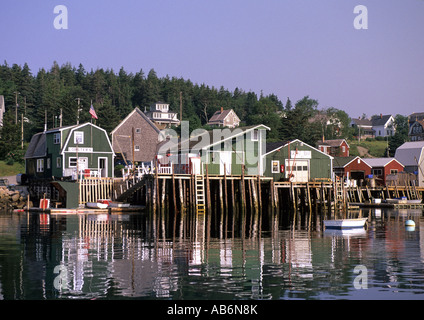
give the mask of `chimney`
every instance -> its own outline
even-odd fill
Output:
[[[380,114],[380,119],[382,119],[382,114]]]
[[[223,112],[223,107],[221,107],[221,115]]]

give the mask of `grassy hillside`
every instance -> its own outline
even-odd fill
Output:
[[[0,161],[0,177],[9,176],[13,176],[20,173],[24,173],[25,171],[25,166],[20,164],[16,162],[12,165],[7,165],[4,161]]]
[[[385,157],[386,155],[387,141],[379,141],[375,140],[367,141],[366,140],[358,142],[357,140],[348,141],[350,148],[350,155],[355,156],[368,157],[372,156],[373,157]]]

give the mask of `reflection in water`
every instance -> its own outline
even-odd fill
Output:
[[[360,212],[369,218],[369,228],[351,231],[321,230],[320,217],[296,219],[296,225],[283,226],[283,216],[276,214],[239,214],[209,217],[187,213],[175,215],[160,212],[156,214],[90,215],[78,215],[0,214],[0,299],[100,298],[195,299],[271,299],[312,298],[378,298],[391,293],[395,297],[422,298],[424,291],[423,266],[424,258],[420,225],[422,212],[407,211],[380,211]],[[355,278],[354,267],[364,265],[368,271],[368,290],[356,290],[352,284]],[[405,231],[404,220],[413,218],[417,228],[412,232]]]

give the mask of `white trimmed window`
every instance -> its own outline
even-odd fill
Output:
[[[279,172],[280,162],[277,160],[273,160],[272,163],[272,173],[279,173],[280,171]]]
[[[74,144],[84,144],[84,132],[82,131],[75,131],[74,134]]]
[[[54,133],[53,139],[53,143],[56,144],[60,144],[60,133]]]
[[[44,159],[37,159],[37,167],[36,172],[44,172]]]

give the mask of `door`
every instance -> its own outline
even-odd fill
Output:
[[[226,174],[229,175],[231,174],[232,158],[232,152],[230,151],[223,151],[219,153],[220,161],[220,174],[223,175],[224,175],[224,166],[225,168]]]
[[[289,178],[289,174],[290,175],[294,176],[290,179],[290,181],[295,182],[308,182],[309,180],[309,161],[307,160],[286,160],[286,178]]]
[[[190,158],[191,166],[191,173],[196,175],[200,175],[201,173],[201,161],[200,157],[192,157]]]
[[[98,160],[98,164],[99,176],[102,177],[107,177],[108,175],[108,163],[107,158],[104,157],[100,157]]]

